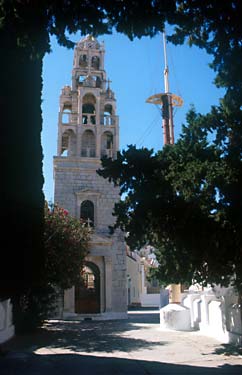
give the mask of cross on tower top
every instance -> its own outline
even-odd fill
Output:
[[[110,84],[112,81],[108,78],[106,82],[108,83],[108,89],[110,89]]]

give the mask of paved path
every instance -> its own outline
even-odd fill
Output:
[[[129,312],[129,319],[125,321],[118,320],[114,321],[50,321],[37,335],[14,338],[6,346],[7,354],[0,357],[0,375],[116,375],[123,374],[138,375],[172,375],[176,374],[193,375],[228,375],[233,374],[242,375],[242,354],[241,349],[236,349],[229,345],[222,345],[215,340],[201,335],[197,332],[180,332],[159,330],[159,310],[134,310]]]

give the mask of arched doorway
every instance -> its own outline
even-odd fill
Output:
[[[98,267],[94,263],[90,262],[86,262],[85,266],[81,272],[81,280],[79,284],[75,286],[75,312],[81,314],[100,313],[100,271]]]

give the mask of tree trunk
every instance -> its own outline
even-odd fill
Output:
[[[0,143],[1,157],[1,247],[2,253],[0,277],[0,297],[9,297],[20,293],[33,285],[37,285],[41,279],[44,261],[43,236],[44,198],[42,190],[43,185],[41,136],[42,122],[41,108],[42,72],[42,58],[30,59],[30,51],[26,48],[15,47],[17,38],[3,32],[0,35],[1,52],[0,57],[0,95],[1,125]]]

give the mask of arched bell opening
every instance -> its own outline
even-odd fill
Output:
[[[61,118],[62,124],[71,124],[72,120],[71,116],[72,112],[72,104],[69,102],[67,102],[63,104],[62,115],[61,113],[62,117]]]
[[[61,156],[73,156],[75,155],[76,145],[76,136],[73,130],[69,129],[65,131],[62,136],[61,151]]]
[[[82,54],[81,56],[80,54],[79,61],[79,66],[83,68],[87,67],[88,65],[88,56],[86,54]]]
[[[94,95],[90,94],[86,94],[83,98],[82,105],[82,124],[85,125],[92,125],[96,124],[96,99]]]
[[[109,157],[113,157],[113,135],[111,132],[107,131],[103,133],[101,139],[101,157],[105,156]]]
[[[95,69],[99,69],[100,65],[100,60],[98,56],[93,56],[91,60],[91,67]]]
[[[82,136],[81,147],[81,156],[84,157],[95,157],[96,155],[96,141],[94,133],[90,130],[86,130],[83,134]]]
[[[113,108],[111,104],[106,104],[104,108],[104,125],[108,126],[110,125],[114,125],[115,123],[115,119],[114,112]]]
[[[75,312],[79,314],[91,314],[100,313],[100,271],[98,266],[92,262],[86,262],[84,267],[81,271],[80,277],[80,281],[75,287]]]

